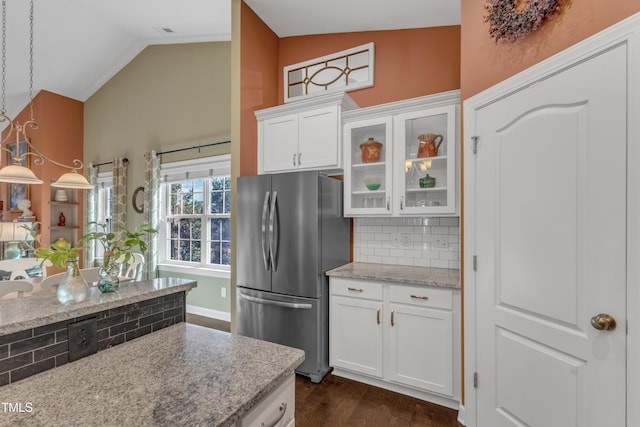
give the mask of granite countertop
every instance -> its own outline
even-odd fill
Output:
[[[362,279],[416,285],[443,287],[456,289],[460,289],[460,271],[453,269],[408,266],[366,263],[355,262],[327,271],[327,276],[357,279]]]
[[[267,342],[192,325],[181,323],[51,370],[0,388],[0,402],[19,403],[24,410],[30,402],[31,412],[13,413],[0,410],[0,426],[62,425],[67,426],[153,426],[157,425],[186,426],[231,426],[267,394],[282,383],[304,359],[304,351]]]
[[[63,305],[58,302],[55,293],[45,294],[7,300],[0,300],[0,336],[65,320],[82,316],[100,311],[118,307],[153,298],[191,289],[197,285],[197,281],[177,278],[159,278],[148,280],[122,283],[117,292],[103,294],[95,287],[90,287],[87,299],[79,303],[70,305]]]

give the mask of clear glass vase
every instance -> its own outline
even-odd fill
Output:
[[[60,303],[65,304],[73,304],[85,300],[88,294],[88,287],[86,282],[80,273],[77,259],[67,261],[67,269],[65,277],[63,278],[58,286],[56,296]]]
[[[102,293],[115,292],[119,287],[119,274],[120,266],[111,259],[107,257],[104,262],[99,271],[100,278],[98,282],[98,288]]]

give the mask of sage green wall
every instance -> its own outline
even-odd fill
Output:
[[[230,313],[230,300],[231,300],[229,279],[202,276],[160,271],[160,277],[175,277],[188,279],[197,281],[197,287],[193,288],[187,295],[186,302],[187,305],[193,305],[207,309]],[[226,297],[221,297],[221,288],[226,288]]]
[[[164,151],[230,140],[230,70],[231,42],[213,42],[170,45],[159,45],[149,46],[84,103],[84,162],[102,163],[117,157],[129,158],[127,190],[130,198],[136,188],[144,184],[144,153],[151,150]],[[167,162],[230,153],[230,144],[222,146],[162,156],[162,161]],[[144,216],[135,212],[129,202],[127,213],[127,225],[131,227],[141,223]]]
[[[129,158],[127,191],[129,201],[136,187],[144,186],[144,153],[151,150],[164,151],[230,140],[230,120],[231,42],[212,42],[149,46],[84,103],[84,162],[103,163],[118,157]],[[198,281],[198,286],[187,298],[187,304],[229,312],[229,280],[198,276],[188,276]],[[230,143],[216,147],[162,156],[162,163],[229,153]],[[130,202],[127,211],[127,226],[131,228],[143,222],[143,215],[135,212]],[[220,286],[227,286],[227,299],[220,301]],[[110,170],[107,165],[99,171]]]

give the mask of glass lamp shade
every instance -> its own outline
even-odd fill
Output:
[[[37,177],[30,169],[20,165],[8,165],[0,169],[0,182],[4,182],[22,184],[41,184],[44,182]]]
[[[94,187],[88,182],[84,176],[79,174],[75,171],[63,174],[59,179],[51,184],[51,187],[61,188],[82,189],[93,189]]]

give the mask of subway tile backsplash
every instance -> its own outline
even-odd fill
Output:
[[[443,217],[439,218],[354,218],[354,261],[358,262],[443,268],[460,269],[460,234],[459,217]]]

